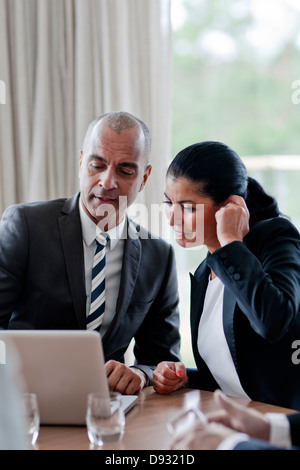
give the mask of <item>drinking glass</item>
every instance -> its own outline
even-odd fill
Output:
[[[189,431],[193,426],[201,424],[202,426],[207,425],[208,421],[204,414],[199,409],[195,408],[191,408],[186,410],[185,410],[180,414],[173,420],[167,423],[166,424],[168,430],[171,435],[176,438],[185,433]]]
[[[25,428],[26,440],[27,446],[35,448],[36,442],[38,437],[40,424],[40,419],[38,406],[38,402],[36,394],[32,393],[24,393],[23,396],[24,423]]]
[[[91,444],[94,446],[100,447],[108,443],[120,441],[123,437],[125,425],[125,418],[121,402],[121,394],[117,392],[110,392],[109,397],[104,398],[100,393],[92,393],[88,395],[86,421],[88,436]]]

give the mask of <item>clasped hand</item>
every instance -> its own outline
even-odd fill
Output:
[[[159,363],[157,367],[153,373],[153,387],[156,392],[162,394],[168,394],[183,387],[187,384],[188,380],[186,369],[184,365],[180,362],[169,362],[165,361],[160,363]]]

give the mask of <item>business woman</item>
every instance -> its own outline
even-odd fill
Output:
[[[298,231],[289,220],[280,214],[276,201],[266,193],[254,179],[247,177],[246,170],[239,156],[230,148],[220,142],[202,142],[190,146],[179,153],[169,166],[166,181],[165,199],[169,224],[173,227],[177,243],[183,247],[192,247],[203,243],[208,249],[208,255],[191,278],[191,322],[192,344],[197,370],[187,370],[182,363],[161,362],[154,373],[153,384],[156,391],[165,394],[188,384],[189,387],[210,390],[220,388],[228,395],[248,398],[300,410],[300,366],[292,358],[294,341],[300,339],[300,237]]]

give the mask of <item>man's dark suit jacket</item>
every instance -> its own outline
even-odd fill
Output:
[[[300,450],[300,414],[288,415],[287,417],[289,421],[291,436],[292,446],[290,450]],[[258,440],[250,439],[249,441],[245,441],[240,443],[236,446],[234,450],[279,450],[279,448],[264,442]]]
[[[0,224],[0,327],[15,329],[86,329],[86,298],[82,231],[78,204],[80,195],[76,195],[69,199],[60,199],[52,201],[12,206],[7,209]],[[158,238],[151,239],[149,233],[138,228],[128,220],[128,236],[125,243],[120,286],[115,318],[103,338],[103,346],[106,360],[112,359],[123,362],[124,354],[132,338],[135,337],[135,355],[138,366],[151,378],[153,367],[162,360],[179,361],[179,325],[177,279],[173,249],[170,245]]]
[[[203,261],[191,278],[192,283],[191,298],[191,319],[192,343],[197,370],[188,371],[191,387],[213,390],[219,387],[199,353],[197,345],[198,330],[210,269],[212,269],[225,285],[223,311],[223,322],[225,335],[235,367],[244,390],[251,399],[294,409],[300,412],[300,365],[291,360],[294,350],[292,346],[295,340],[300,340],[300,238],[298,230],[286,219],[281,216],[255,223],[243,242],[234,242],[217,250]]]

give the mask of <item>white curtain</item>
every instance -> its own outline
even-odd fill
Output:
[[[5,104],[0,104],[0,215],[9,204],[69,196],[78,190],[78,168],[79,154],[86,129],[92,119],[103,112],[124,110],[132,113],[146,122],[153,135],[152,160],[153,172],[139,200],[147,204],[161,202],[165,170],[170,153],[170,74],[171,52],[170,0],[0,0],[0,79],[5,83],[6,97]]]

